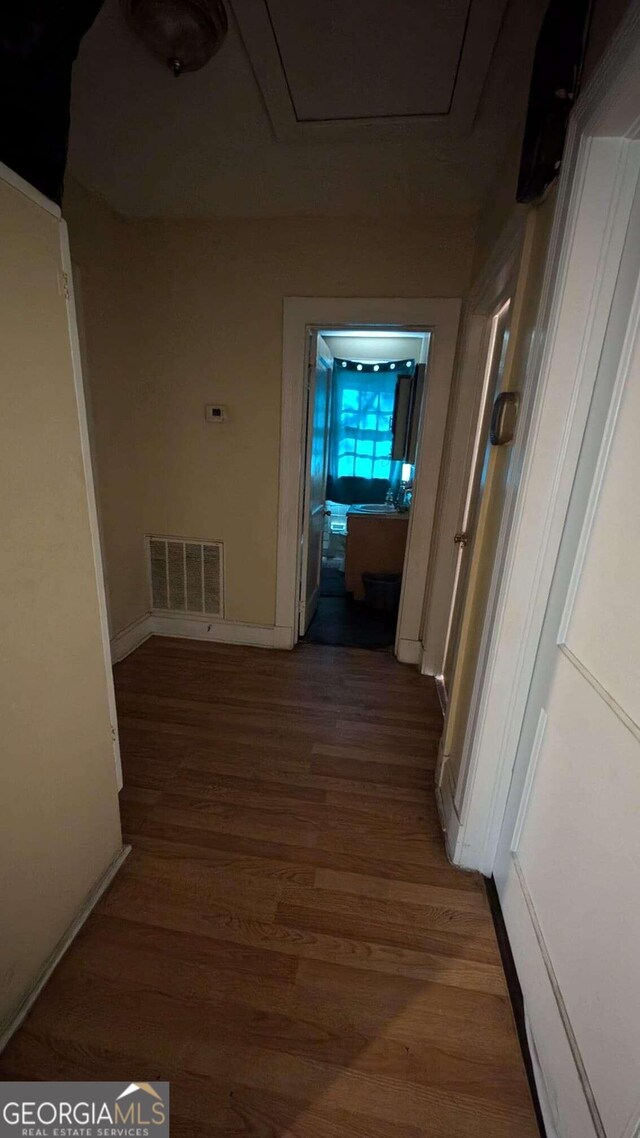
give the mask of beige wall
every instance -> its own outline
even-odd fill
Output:
[[[472,254],[471,225],[434,219],[378,221],[295,219],[228,221],[120,221],[79,187],[71,187],[65,199],[73,256],[82,269],[83,300],[92,391],[113,632],[117,632],[146,612],[149,604],[143,555],[144,533],[222,540],[225,545],[227,619],[264,625],[274,624],[283,296],[460,296],[467,290]],[[204,423],[204,406],[208,401],[228,404],[229,422],[223,426]]]
[[[630,0],[594,0],[592,10],[588,40],[583,72],[583,84],[589,80],[595,70],[611,40],[615,34],[622,19],[630,6]]]
[[[472,278],[476,279],[491,253],[502,231],[516,212],[525,212],[528,206],[517,204],[515,198],[517,185],[525,116],[514,132],[504,158],[499,167],[478,220]],[[591,13],[589,33],[582,77],[582,89],[589,82],[629,6],[629,0],[594,0]]]
[[[0,705],[2,709],[2,762],[0,766],[0,905],[2,932],[0,940],[0,1025],[12,1015],[95,884],[121,847],[116,785],[87,498],[65,304],[60,275],[59,221],[0,179],[0,330],[3,407],[0,419]]]
[[[522,137],[519,132],[511,141],[504,158],[496,173],[494,184],[478,220],[476,231],[472,275],[474,281],[478,279],[491,255],[501,235],[516,214],[525,214],[529,206],[516,203],[516,194],[522,141]]]

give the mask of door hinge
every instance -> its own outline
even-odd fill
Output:
[[[454,535],[454,544],[464,547],[468,544],[469,538],[469,534],[466,532],[459,532]]]
[[[70,298],[69,276],[66,271],[61,271],[61,278],[62,292],[65,299],[67,302]]]

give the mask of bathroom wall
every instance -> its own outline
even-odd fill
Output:
[[[375,337],[345,333],[331,334],[323,333],[324,338],[336,357],[356,360],[364,362],[414,358],[421,361],[425,337],[416,336],[404,336],[400,334]]]
[[[95,429],[113,634],[145,614],[149,605],[143,551],[145,532],[221,540],[225,543],[227,619],[268,626],[274,623],[283,296],[461,296],[468,286],[473,246],[472,224],[432,218],[381,220],[315,219],[144,221],[118,219],[91,195],[72,184],[64,200],[74,258],[81,267],[89,375],[93,394]],[[204,404],[225,402],[230,415],[226,425],[208,425],[204,419]]]

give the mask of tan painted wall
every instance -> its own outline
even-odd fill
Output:
[[[59,221],[16,190],[0,180],[0,329],[3,406],[0,422],[0,705],[2,709],[2,762],[0,766],[0,906],[2,930],[0,941],[0,1023],[12,1015],[89,893],[121,847],[117,795],[87,498],[64,298],[60,280]]]
[[[630,6],[630,0],[594,0],[591,17],[589,34],[583,69],[583,84],[589,81],[611,40],[615,34],[621,21]]]
[[[402,219],[383,222],[311,219],[224,221],[120,221],[86,193],[73,186],[65,199],[73,256],[81,265],[89,368],[92,388],[113,632],[118,632],[149,608],[143,556],[143,535],[147,532],[221,540],[225,543],[227,619],[265,625],[274,623],[283,296],[459,296],[467,289],[472,255],[472,231],[468,222]],[[228,404],[230,421],[223,426],[204,423],[204,406],[208,401]]]
[[[515,199],[520,161],[522,140],[525,118],[524,114],[522,120],[515,130],[495,177],[478,220],[472,279],[477,278],[491,253],[501,233],[515,212],[524,212],[528,207],[516,203]],[[590,24],[582,77],[582,90],[590,80],[629,6],[629,0],[594,0],[590,20]]]

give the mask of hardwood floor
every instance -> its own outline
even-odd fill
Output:
[[[441,719],[433,683],[383,653],[305,645],[290,653],[153,638],[115,668],[125,780],[122,802],[124,832],[134,849],[0,1061],[3,1079],[170,1079],[172,1138],[535,1138],[537,1130],[482,879],[450,867],[444,853],[432,786]]]

